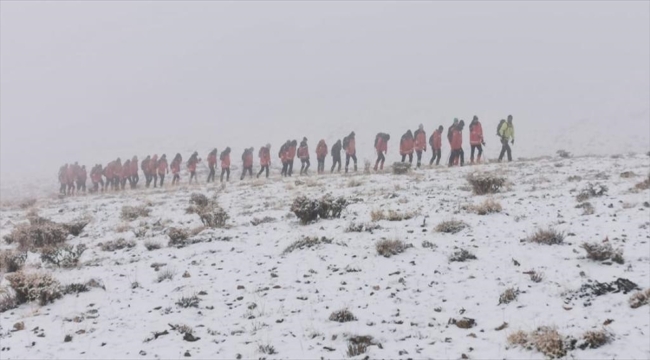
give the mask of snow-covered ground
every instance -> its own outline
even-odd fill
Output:
[[[529,359],[545,357],[542,353],[508,345],[507,336],[518,330],[531,331],[540,326],[554,326],[563,335],[580,339],[585,331],[605,329],[613,334],[613,341],[597,349],[571,350],[567,357],[589,359],[650,359],[650,305],[632,309],[627,302],[631,294],[616,293],[566,300],[584,284],[628,279],[643,289],[650,287],[650,190],[630,191],[650,172],[650,161],[647,155],[626,155],[617,158],[595,157],[525,161],[447,169],[443,167],[415,171],[405,175],[363,174],[363,164],[357,174],[233,181],[226,185],[187,185],[150,189],[65,198],[40,198],[35,206],[40,215],[60,223],[90,215],[93,219],[80,236],[70,238],[67,243],[88,245],[78,268],[60,269],[41,264],[39,255],[30,253],[24,272],[43,266],[63,284],[99,279],[106,288],[64,297],[44,307],[32,302],[0,314],[0,355],[3,359],[78,358],[254,358],[347,359],[348,339],[354,335],[370,335],[378,343],[357,358]],[[203,241],[180,248],[167,247],[169,227],[192,230],[202,225],[197,215],[185,213],[192,192],[215,197],[230,216],[227,228],[205,230],[193,238]],[[339,219],[321,220],[305,226],[288,210],[298,194],[317,199],[325,194],[346,197],[352,201]],[[491,196],[474,196],[464,176],[474,172],[494,172],[509,182],[502,192]],[[604,240],[623,250],[625,264],[604,264],[587,259],[580,244]],[[417,214],[409,220],[374,222],[381,227],[371,232],[346,232],[351,223],[372,224],[371,211],[390,210]],[[575,197],[589,182],[608,186],[607,195],[589,199],[596,212],[585,216]],[[540,245],[524,241],[531,233],[551,227],[568,234],[563,245]],[[27,210],[5,205],[1,211],[1,236],[8,235],[17,224],[25,221]],[[382,239],[401,240],[414,246],[389,258],[378,255],[375,246]],[[481,216],[466,210],[467,205],[481,203],[489,197],[501,203],[503,212]],[[147,205],[151,215],[124,224],[119,215],[124,205]],[[285,248],[304,237],[327,237],[333,242],[284,254]],[[453,235],[434,231],[440,221],[463,220],[469,227]],[[135,241],[135,248],[103,252],[98,244],[121,238]],[[328,320],[332,312],[347,308],[358,320],[342,323]],[[450,262],[449,255],[461,248],[476,254],[477,260]],[[198,341],[188,342],[168,324],[190,326]],[[196,294],[201,300],[196,308],[182,308],[174,304],[182,297]],[[499,296],[509,287],[521,291],[516,301],[499,305]],[[465,317],[476,320],[474,328],[462,329],[448,321]],[[544,273],[543,281],[535,284],[525,272],[534,270]],[[158,275],[169,268],[176,274],[171,280],[157,282]],[[148,251],[143,244],[148,241],[160,242],[162,249]],[[250,220],[271,217],[274,221],[253,226]],[[145,236],[137,238],[132,230],[147,228]],[[17,322],[24,322],[25,330],[12,331]],[[170,332],[147,342],[154,332]],[[263,347],[274,347],[275,354],[262,353]],[[622,178],[619,174],[630,171],[636,176]],[[153,263],[166,264],[156,271]],[[508,328],[495,330],[505,322]],[[2,242],[1,249],[13,247]]]

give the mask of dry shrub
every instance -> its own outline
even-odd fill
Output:
[[[475,255],[469,251],[465,249],[460,249],[456,251],[449,257],[449,262],[464,262],[468,260],[473,260],[477,259]]]
[[[0,313],[16,308],[18,305],[15,292],[10,287],[0,286]]]
[[[14,250],[2,250],[0,253],[0,272],[9,273],[16,272],[20,270],[24,265],[27,258],[27,252],[25,252]]]
[[[550,358],[561,358],[565,356],[567,352],[571,347],[570,340],[561,335],[554,327],[543,326],[528,334],[522,331],[518,331],[508,336],[508,341],[511,345],[523,347],[527,349],[535,349]]]
[[[335,311],[329,316],[329,320],[341,323],[347,322],[356,321],[357,319],[352,312],[351,312],[347,309],[343,309],[341,310]]]
[[[479,215],[486,215],[494,213],[499,213],[502,211],[502,207],[500,203],[490,198],[485,200],[485,201],[478,205],[471,205],[467,207],[468,211],[475,213]]]
[[[348,206],[348,202],[344,197],[335,198],[326,194],[320,200],[314,199],[310,199],[304,196],[297,197],[292,204],[290,209],[300,220],[302,224],[308,224],[317,220],[319,217],[323,219],[340,218],[342,211]]]
[[[539,283],[544,280],[544,274],[541,272],[533,270],[526,272],[523,273],[529,275],[532,282]]]
[[[436,232],[455,234],[470,226],[462,221],[453,219],[448,221],[444,221],[437,225],[435,229]]]
[[[621,178],[631,178],[636,176],[636,174],[634,172],[630,171],[624,171],[626,172],[622,172],[620,175]]]
[[[173,246],[180,246],[185,245],[185,241],[189,238],[189,234],[187,230],[173,227],[170,227],[167,234],[170,240],[168,244],[168,246],[172,247]]]
[[[583,215],[592,215],[595,213],[595,209],[591,203],[589,202],[584,202],[582,203],[577,205],[576,208],[582,208],[583,210]]]
[[[578,346],[579,348],[584,350],[585,348],[595,349],[599,348],[604,345],[610,343],[613,339],[613,334],[603,329],[595,331],[588,331],[584,333],[582,337],[583,343]]]
[[[254,226],[257,226],[261,224],[268,223],[272,223],[276,221],[276,219],[268,216],[263,217],[265,218],[253,218],[255,219],[251,220],[251,224]]]
[[[68,268],[78,266],[80,257],[87,248],[85,244],[79,244],[75,246],[65,245],[57,247],[50,247],[42,249],[41,258],[41,262],[52,264],[59,267]]]
[[[62,243],[66,240],[68,233],[64,226],[40,217],[32,217],[29,224],[21,224],[15,227],[12,232],[4,237],[5,241],[10,244],[13,243],[18,243],[18,248],[24,251],[37,249],[48,246],[55,246]]]
[[[268,344],[264,345],[259,345],[258,350],[260,353],[264,354],[273,355],[277,354],[277,352],[275,348],[271,345]]]
[[[400,240],[389,240],[385,239],[383,240],[379,240],[376,244],[376,249],[378,254],[387,258],[401,253],[413,246]]]
[[[149,241],[145,241],[144,244],[145,248],[149,251],[157,250],[161,248],[162,248],[162,244],[161,244],[158,242],[151,240],[147,240]]]
[[[464,329],[468,329],[473,328],[476,324],[476,323],[475,319],[464,317],[458,320],[453,318],[449,318],[448,324],[456,325],[459,328]]]
[[[645,190],[650,189],[650,173],[647,178],[642,182],[639,183],[635,185],[635,188],[639,190]]]
[[[123,222],[115,227],[115,232],[119,233],[123,233],[131,230],[131,227],[129,223],[127,222]]]
[[[199,302],[202,300],[196,295],[198,294],[194,294],[190,296],[184,296],[179,299],[175,304],[180,307],[183,308],[189,308],[191,307],[198,308]]]
[[[85,218],[81,218],[73,221],[69,223],[62,224],[64,227],[71,235],[76,236],[80,235],[85,227],[90,223],[91,219],[92,218],[86,217]]]
[[[348,357],[355,357],[365,353],[368,347],[375,345],[381,347],[381,344],[375,342],[372,336],[367,335],[363,336],[356,335],[352,336],[348,339],[348,346],[347,353]]]
[[[557,245],[562,244],[565,237],[564,233],[558,231],[554,229],[548,228],[550,229],[540,229],[538,230],[527,238],[526,241],[535,243],[539,244],[550,245]]]
[[[499,300],[499,305],[504,304],[508,304],[511,302],[516,300],[520,292],[519,289],[511,288],[509,288],[506,290],[500,295]]]
[[[148,217],[151,211],[149,208],[144,205],[137,206],[123,206],[121,210],[121,219],[125,221],[131,221],[135,220],[140,217]]]
[[[200,218],[204,226],[212,228],[221,228],[225,227],[226,223],[229,218],[229,216],[224,209],[219,206],[216,202],[213,202],[211,206],[203,207],[198,209],[197,214]]]
[[[401,221],[410,219],[417,216],[417,212],[413,211],[399,212],[391,209],[387,211],[379,210],[373,210],[371,213],[371,217],[372,221],[388,220],[389,221]]]
[[[19,208],[24,210],[32,207],[36,204],[37,200],[36,198],[27,198],[29,199],[25,199],[19,202],[18,205]]]
[[[635,309],[648,304],[650,303],[650,288],[644,291],[640,291],[633,294],[629,299],[629,303],[631,308]]]
[[[596,261],[602,261],[611,260],[617,263],[622,264],[624,263],[623,254],[621,249],[614,250],[610,243],[606,240],[606,241],[602,243],[584,243],[580,246],[587,252],[587,258]]]
[[[578,182],[582,180],[582,177],[577,175],[571,175],[573,176],[569,176],[567,179],[568,182]]]
[[[349,188],[362,186],[363,184],[363,182],[357,179],[353,179],[355,178],[348,180],[347,187]]]
[[[112,251],[121,250],[127,248],[129,249],[134,247],[136,245],[134,241],[130,240],[128,240],[128,241],[123,238],[119,238],[118,240],[106,241],[108,242],[98,244],[103,251]]]
[[[26,273],[21,271],[5,276],[16,293],[16,300],[19,305],[30,301],[37,301],[43,306],[61,297],[60,283],[48,273]]]
[[[529,342],[528,333],[525,332],[521,330],[519,330],[509,335],[508,334],[507,340],[510,345],[526,347],[527,346]]]
[[[596,197],[604,196],[608,190],[607,186],[600,184],[588,183],[580,192],[576,197],[577,202],[583,202],[591,198]]]
[[[370,223],[350,223],[346,229],[345,231],[348,232],[356,232],[358,233],[362,232],[366,232],[373,233],[374,230],[377,230],[381,228],[379,225]]]
[[[410,171],[412,165],[408,163],[396,162],[392,164],[392,170],[393,174],[397,175],[401,175],[406,174]]]
[[[165,269],[159,272],[156,281],[158,283],[160,283],[166,280],[172,280],[176,274],[176,270],[169,268],[165,268]]]
[[[572,157],[572,154],[565,150],[559,150],[558,149],[557,154],[560,158],[567,159]]]
[[[190,196],[190,201],[189,199],[190,205],[191,205],[199,207],[204,207],[208,206],[210,201],[209,200],[206,195],[199,193],[192,193]]]
[[[506,181],[505,177],[500,177],[493,174],[483,173],[481,174],[471,174],[467,176],[467,180],[472,187],[474,194],[478,195],[491,194],[498,193],[503,186],[505,185]]]
[[[290,253],[296,250],[301,250],[306,248],[310,248],[324,244],[331,244],[332,240],[325,237],[317,238],[319,237],[303,237],[301,240],[297,240],[285,249],[282,254],[285,255]]]

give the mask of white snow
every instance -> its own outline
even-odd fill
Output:
[[[246,358],[345,359],[349,335],[370,335],[383,346],[371,346],[360,358],[428,358],[513,359],[544,358],[544,354],[507,345],[507,336],[517,330],[531,330],[544,325],[555,326],[561,334],[578,338],[586,331],[606,328],[614,334],[613,342],[597,349],[570,350],[569,358],[650,359],[650,306],[633,309],[627,304],[630,294],[612,293],[593,298],[591,306],[584,306],[582,298],[565,303],[566,295],[589,281],[609,282],[625,277],[644,289],[650,288],[650,215],[650,191],[629,191],[648,176],[650,165],[647,155],[626,155],[619,158],[593,157],[531,161],[454,168],[438,167],[400,176],[388,173],[364,175],[362,163],[357,174],[315,176],[239,181],[235,170],[228,185],[187,185],[185,176],[181,186],[65,198],[41,198],[36,205],[40,215],[62,223],[90,214],[94,219],[80,236],[67,241],[89,245],[78,268],[59,269],[40,264],[39,256],[31,253],[25,271],[42,266],[63,284],[99,278],[107,288],[66,296],[44,307],[32,302],[0,314],[0,355],[3,359],[182,358],[188,350],[192,358]],[[191,192],[215,196],[231,216],[228,229],[205,230],[196,237],[214,240],[176,248],[167,247],[169,226],[192,229],[202,225],[197,215],[185,213]],[[303,225],[288,210],[298,194],[316,198],[326,194],[354,199],[340,218]],[[473,196],[464,177],[475,171],[494,172],[509,179],[510,185],[501,193],[490,196]],[[587,259],[579,244],[606,239],[624,252],[625,264],[604,265]],[[362,233],[345,232],[350,223],[371,223],[370,212],[378,209],[418,212],[418,217],[402,221],[379,221],[380,229]],[[151,216],[130,222],[129,227],[149,226],[144,240],[129,232],[117,233],[122,205],[146,205],[152,209]],[[610,188],[606,196],[590,199],[596,214],[584,216],[574,197],[588,182],[604,184]],[[563,245],[549,246],[521,242],[536,229],[552,227],[568,234]],[[25,219],[26,210],[6,206],[1,209],[0,235],[4,236]],[[414,247],[387,259],[376,254],[375,243],[382,239],[401,239]],[[463,210],[463,205],[479,203],[491,196],[503,205],[503,213],[481,216]],[[285,248],[305,236],[331,237],[333,243],[281,255]],[[453,235],[434,232],[436,224],[451,219],[463,220],[471,227]],[[138,243],[133,249],[103,252],[97,244],[118,238],[132,239]],[[182,297],[205,291],[198,308],[180,308],[174,303]],[[332,312],[346,307],[358,320],[341,324],[327,320]],[[475,253],[477,260],[449,263],[448,256],[460,247]],[[184,324],[193,327],[197,342],[186,341],[167,324]],[[522,291],[516,302],[498,305],[499,295],[511,286]],[[473,317],[478,325],[469,330],[448,325],[449,318]],[[158,283],[152,263],[166,263],[159,271],[175,269],[175,278]],[[544,281],[534,284],[524,272],[534,269],[544,273]],[[146,251],[143,242],[152,240],[164,244],[161,250]],[[272,345],[278,354],[261,354],[260,345]],[[250,221],[268,216],[276,221],[253,226]],[[152,333],[166,330],[170,333],[145,343]],[[12,331],[15,322],[24,322],[26,330]],[[638,175],[630,178],[619,177],[624,170]],[[570,183],[568,176],[579,175],[583,180]],[[432,242],[436,249],[423,248],[423,241]],[[494,330],[505,321],[510,325],[503,331]],[[362,185],[348,188],[351,179]],[[67,334],[74,336],[71,342],[63,342]],[[14,247],[2,242],[1,249]]]

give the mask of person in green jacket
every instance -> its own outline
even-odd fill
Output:
[[[501,138],[502,148],[499,158],[499,161],[502,161],[504,156],[507,153],[509,163],[512,159],[510,144],[514,145],[514,131],[513,118],[510,114],[506,123],[500,126],[499,130],[499,134]]]

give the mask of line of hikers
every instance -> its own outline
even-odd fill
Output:
[[[89,171],[92,184],[91,192],[125,189],[127,182],[131,188],[136,188],[139,181],[138,170],[138,157],[134,156],[122,163],[120,158],[110,162],[104,167],[98,163]],[[158,155],[148,156],[139,164],[145,178],[145,187],[162,187],[166,174],[172,173],[172,185],[179,184],[183,159],[179,152],[169,164],[164,153],[159,159]],[[280,148],[278,155],[282,164],[281,176],[285,177],[292,176],[294,163],[296,156],[301,162],[300,175],[306,174],[310,166],[310,158],[307,138],[303,138],[299,146],[296,140],[287,140]],[[416,131],[409,130],[401,137],[399,151],[402,163],[408,161],[412,165],[414,152],[417,159],[416,168],[421,167],[423,152],[427,151],[427,139],[422,123]],[[87,175],[85,166],[79,166],[76,162],[72,165],[66,164],[59,169],[60,193],[64,195],[86,190]],[[341,151],[345,151],[345,172],[347,173],[352,159],[355,173],[357,169],[356,142],[355,133],[351,132],[348,136],[336,142],[330,150],[332,165],[330,172],[342,170]],[[448,166],[464,165],[464,153],[462,145],[462,133],[466,122],[456,118],[447,130],[447,139],[451,148]],[[217,159],[221,168],[220,182],[229,181],[231,162],[230,158],[231,148],[227,147],[217,156],[217,149],[213,149],[206,158],[209,171],[207,183],[215,182]],[[477,116],[474,116],[469,126],[471,152],[470,163],[475,164],[475,152],[477,153],[476,162],[480,164],[485,144],[482,126]],[[514,144],[514,128],[512,116],[500,121],[497,128],[497,133],[502,145],[499,161],[507,154],[508,161],[512,161],[510,144]],[[439,164],[441,159],[442,137],[444,128],[441,124],[429,137],[428,144],[432,151],[432,156],[428,165]],[[379,132],[376,136],[374,144],[377,155],[374,170],[382,170],[388,149],[389,134]],[[260,166],[257,178],[264,174],[268,179],[271,160],[271,145],[267,144],[258,151]],[[244,149],[242,156],[243,170],[239,180],[243,180],[247,173],[251,179],[253,175],[254,147]],[[325,173],[325,159],[328,153],[328,147],[325,140],[320,140],[316,146],[317,174]],[[197,166],[202,160],[195,151],[186,162],[186,168],[190,175],[189,183],[198,182],[196,174]]]

